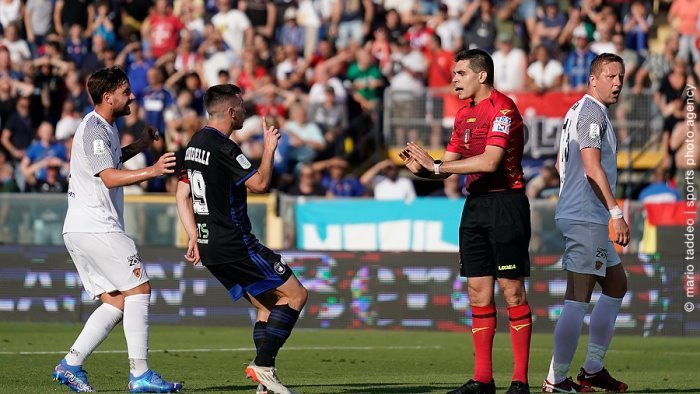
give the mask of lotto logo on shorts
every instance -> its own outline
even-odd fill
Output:
[[[133,266],[140,264],[141,262],[140,256],[137,254],[135,254],[128,257],[127,258],[128,262],[130,267]]]

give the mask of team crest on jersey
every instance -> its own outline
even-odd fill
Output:
[[[509,134],[511,122],[510,118],[506,116],[500,116],[502,117],[497,117],[494,121],[492,131],[494,132],[498,132],[502,133]]]
[[[600,126],[596,123],[591,123],[589,129],[589,134],[590,138],[595,139],[599,139],[600,137]]]
[[[139,279],[141,278],[141,268],[134,268],[132,272],[133,272],[134,276]]]
[[[240,164],[243,169],[247,169],[251,167],[251,164],[245,156],[246,155],[240,154],[236,157],[237,162]]]
[[[286,267],[286,262],[281,258],[280,257],[280,261],[275,263],[274,266],[274,268],[277,274],[281,275],[285,273],[287,266]]]
[[[93,153],[96,155],[102,155],[106,152],[105,143],[103,140],[94,140],[93,143]]]

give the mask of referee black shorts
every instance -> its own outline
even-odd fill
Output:
[[[205,266],[226,289],[233,300],[237,300],[247,293],[257,296],[271,290],[275,289],[285,283],[293,274],[292,269],[288,266],[280,255],[268,249],[263,252],[252,254],[244,259],[233,262]]]
[[[530,276],[529,244],[531,235],[529,202],[523,190],[511,190],[502,192],[497,192],[468,197],[463,210],[459,232],[460,270],[462,276],[471,277],[492,276],[498,278],[507,278],[512,279]]]

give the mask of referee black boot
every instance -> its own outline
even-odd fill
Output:
[[[493,379],[488,383],[484,383],[471,379],[465,383],[465,384],[458,388],[448,392],[447,394],[495,394],[496,390],[495,383]]]

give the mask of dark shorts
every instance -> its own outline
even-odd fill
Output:
[[[468,197],[463,210],[459,232],[460,266],[461,275],[467,277],[493,276],[499,278],[511,278],[528,277],[530,273],[529,244],[531,235],[529,202],[523,191],[504,191]]]
[[[233,300],[237,300],[243,296],[246,292],[254,296],[257,296],[280,286],[286,282],[293,274],[292,270],[286,264],[280,255],[270,251],[264,253],[252,256],[244,260],[229,263],[210,265],[205,266],[228,291]]]

